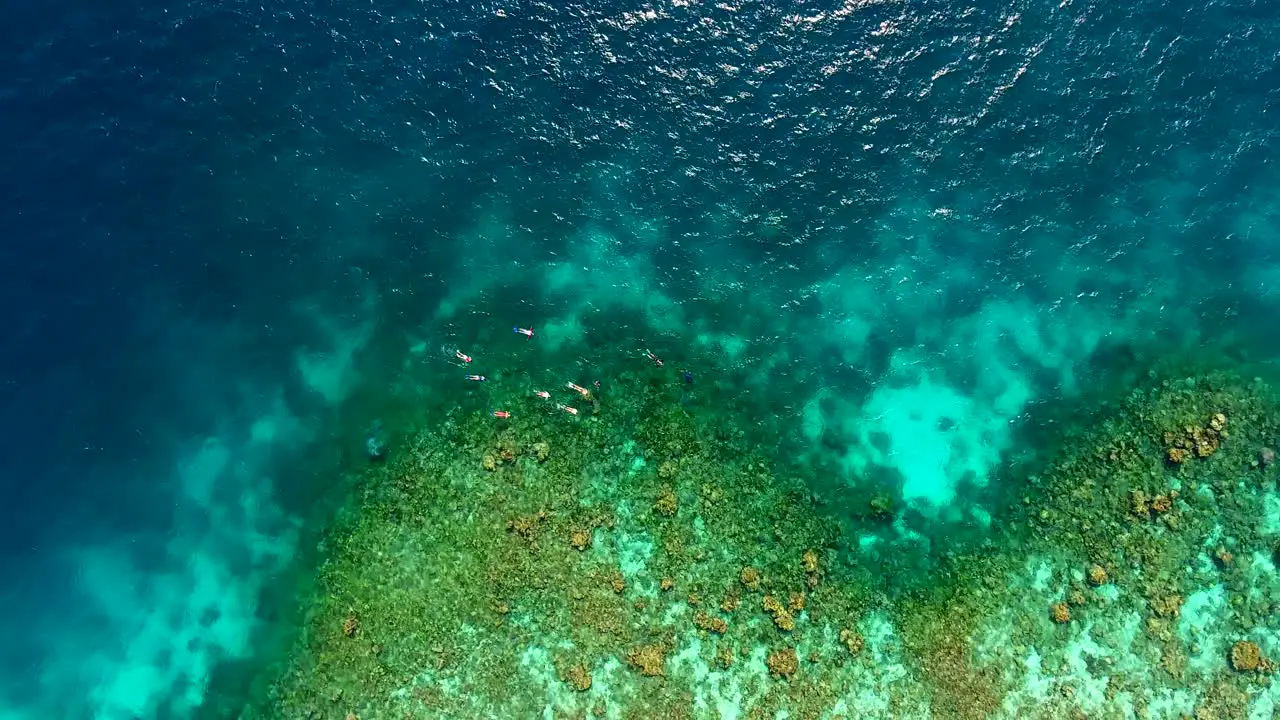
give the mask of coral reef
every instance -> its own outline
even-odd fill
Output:
[[[325,559],[297,651],[270,694],[272,708],[247,717],[294,718],[350,711],[365,717],[710,717],[727,702],[740,717],[851,717],[1139,717],[1160,698],[1178,698],[1164,716],[1246,717],[1271,671],[1263,650],[1276,638],[1274,561],[1279,540],[1266,526],[1267,503],[1277,504],[1273,456],[1262,451],[1280,440],[1280,407],[1265,386],[1221,374],[1152,381],[1094,413],[1019,480],[1011,506],[994,513],[982,543],[943,547],[918,566],[908,543],[882,531],[860,549],[839,514],[820,502],[782,451],[766,456],[747,429],[687,413],[667,388],[636,374],[598,393],[591,421],[554,426],[462,419],[403,436],[385,462],[367,465],[357,504],[325,540]],[[870,538],[901,510],[895,500],[866,488],[856,501],[858,529]],[[916,575],[928,579],[904,589],[892,584]],[[862,512],[867,502],[878,503],[881,515]]]
[[[1089,567],[1087,575],[1088,583],[1096,587],[1103,585],[1109,581],[1109,577],[1107,571],[1100,565],[1094,564]]]
[[[343,621],[342,630],[343,635],[350,638],[355,636],[359,629],[359,622],[357,617],[354,614],[350,615]]]
[[[782,604],[780,600],[772,594],[768,594],[763,597],[762,602],[763,609],[772,616],[772,621],[779,630],[789,632],[795,629],[795,623],[792,610]]]
[[[1071,614],[1067,603],[1058,602],[1053,604],[1050,608],[1050,617],[1055,623],[1064,624],[1071,621]]]
[[[717,634],[722,635],[728,630],[728,624],[724,619],[710,614],[706,612],[697,612],[694,617],[694,622],[695,626],[704,631]]]
[[[1130,493],[1131,505],[1131,513],[1138,517],[1146,519],[1154,515],[1159,515],[1170,512],[1173,507],[1173,502],[1178,496],[1178,492],[1174,490],[1168,492],[1151,495],[1141,489],[1135,489]]]
[[[811,549],[805,551],[801,561],[803,569],[806,574],[816,574],[819,570],[819,558],[816,551]]]
[[[547,510],[539,510],[538,512],[517,517],[507,522],[505,529],[526,541],[531,543],[537,539],[541,525],[548,518]]]
[[[1179,616],[1184,599],[1181,595],[1173,594],[1152,598],[1149,603],[1151,611],[1156,617],[1165,618],[1175,618]]]
[[[579,692],[584,692],[590,688],[592,684],[592,677],[585,665],[579,664],[574,664],[567,667],[564,671],[561,679],[567,684]]]
[[[647,677],[663,676],[668,649],[666,645],[662,643],[642,645],[627,654],[627,662],[640,674]]]
[[[766,663],[771,675],[785,679],[791,679],[799,670],[799,660],[795,648],[788,647],[771,652],[768,656]]]
[[[845,646],[849,653],[856,656],[862,650],[865,645],[865,641],[861,634],[851,629],[845,628],[840,631],[840,643]]]
[[[1178,431],[1166,431],[1162,437],[1166,448],[1166,456],[1171,463],[1182,464],[1188,457],[1207,458],[1215,453],[1226,436],[1227,417],[1223,412],[1217,412],[1210,417],[1206,426],[1196,425],[1186,425]]]
[[[1232,645],[1230,652],[1230,663],[1233,669],[1240,672],[1250,672],[1259,670],[1263,663],[1264,659],[1260,648],[1257,644],[1250,641],[1238,641]]]
[[[674,488],[670,486],[664,486],[654,505],[655,510],[665,516],[671,516],[675,515],[678,509],[678,503]]]

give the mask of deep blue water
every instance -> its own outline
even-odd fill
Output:
[[[338,361],[411,336],[437,340],[471,333],[467,304],[506,302],[575,338],[572,328],[611,313],[678,353],[718,353],[756,372],[753,388],[779,413],[809,413],[816,447],[834,448],[852,477],[875,465],[900,471],[905,495],[929,501],[942,475],[981,476],[1008,450],[1006,427],[1032,405],[1090,378],[1092,355],[1102,347],[1227,345],[1269,362],[1280,282],[1275,175],[1280,10],[1263,2],[1016,2],[516,3],[6,3],[0,23],[0,184],[0,297],[5,329],[0,361],[0,471],[7,508],[0,526],[0,594],[12,626],[0,655],[0,717],[179,717],[199,705],[216,662],[252,656],[263,609],[256,597],[299,558],[298,534],[334,478],[289,458],[314,457],[314,443],[360,444],[337,431],[344,401],[388,395],[386,379]],[[941,441],[890,411],[943,384],[964,397],[939,417],[976,426],[984,451],[951,448],[963,468],[918,471],[877,454],[888,442]],[[810,390],[771,398],[784,377]],[[316,372],[312,351],[333,362]]]

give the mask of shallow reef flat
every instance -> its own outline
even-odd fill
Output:
[[[267,718],[1177,718],[1271,718],[1280,699],[1271,674],[1280,655],[1280,580],[1275,573],[1280,511],[1274,449],[1280,437],[1280,403],[1267,383],[1224,375],[1151,381],[1060,436],[1058,446],[989,529],[990,540],[932,565],[931,578],[908,590],[892,590],[861,562],[831,504],[816,502],[809,483],[739,420],[740,427],[687,411],[662,387],[635,379],[588,400],[579,419],[552,413],[496,424],[490,417],[460,414],[419,433],[384,464],[371,466],[358,500],[327,539],[319,589],[289,665],[265,704],[242,715]]]

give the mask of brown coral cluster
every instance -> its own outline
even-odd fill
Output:
[[[845,628],[841,630],[839,638],[841,642],[851,654],[857,655],[863,648],[865,643],[864,639],[859,633],[854,630]]]
[[[658,546],[647,577],[623,578],[612,546],[609,501],[590,483],[620,460],[599,443],[606,433],[555,436],[556,463],[550,462],[548,447],[499,424],[470,452],[423,452],[456,463],[441,471],[425,463],[406,466],[415,483],[395,500],[413,504],[402,516],[420,518],[433,544],[462,551],[446,554],[440,572],[457,575],[421,588],[434,594],[409,608],[395,588],[416,582],[348,582],[325,601],[315,634],[331,644],[306,657],[308,671],[317,657],[328,677],[316,692],[299,691],[296,706],[326,706],[341,719],[343,710],[398,717],[407,711],[386,690],[407,685],[427,715],[464,715],[481,700],[505,703],[513,717],[546,700],[541,684],[516,683],[508,670],[523,657],[526,615],[572,642],[572,651],[555,650],[551,675],[576,716],[604,716],[605,703],[593,671],[621,663],[640,692],[608,700],[610,713],[632,717],[684,716],[699,679],[684,671],[677,638],[701,637],[697,661],[747,673],[763,658],[770,677],[746,689],[744,715],[766,717],[784,708],[798,716],[821,716],[855,682],[880,682],[877,640],[860,635],[861,613],[888,608],[912,678],[887,690],[888,712],[896,716],[987,717],[999,713],[1005,690],[1017,686],[1020,656],[1034,642],[1051,673],[1058,672],[1072,628],[1108,627],[1143,602],[1147,635],[1133,642],[1153,668],[1158,658],[1166,674],[1099,666],[1091,670],[1114,677],[1098,715],[1136,707],[1181,682],[1200,698],[1210,682],[1243,694],[1265,684],[1273,648],[1246,640],[1274,609],[1265,597],[1249,597],[1225,610],[1237,635],[1216,647],[1217,671],[1202,677],[1187,666],[1200,649],[1175,634],[1182,597],[1192,586],[1181,571],[1206,548],[1214,552],[1234,596],[1245,579],[1230,552],[1252,553],[1276,545],[1257,531],[1254,491],[1274,489],[1274,469],[1244,477],[1239,468],[1273,463],[1263,444],[1279,448],[1275,407],[1176,391],[1168,408],[1158,392],[1133,395],[1141,415],[1102,420],[1103,443],[1089,433],[1028,483],[1025,514],[1043,518],[1015,532],[1038,535],[1035,550],[1071,564],[1049,584],[1054,594],[1018,613],[1006,652],[975,653],[991,617],[1026,604],[1023,592],[1004,594],[1003,574],[1024,568],[1025,549],[999,544],[992,555],[956,563],[953,592],[908,594],[890,600],[873,584],[878,566],[845,569],[827,539],[840,536],[842,518],[813,520],[784,484],[795,475],[795,497],[820,506],[804,485],[803,473],[739,474],[736,458],[748,442],[718,447],[694,432],[668,442],[659,422],[636,433],[643,447],[686,459],[650,469],[630,491],[639,494],[639,513],[626,513],[629,532],[647,532]],[[406,527],[387,525],[387,535],[356,535],[375,580],[393,568],[420,574],[422,565],[384,552]],[[434,684],[415,682],[397,669],[405,657],[424,668],[450,666],[447,674],[474,689],[455,702]],[[1059,678],[1041,706],[1023,712],[1076,716],[1070,678]],[[432,478],[478,477],[491,478],[470,506],[458,504],[456,487]],[[513,460],[496,441],[503,432],[519,438]],[[484,640],[486,652],[473,659],[461,650],[470,639]],[[1099,454],[1123,434],[1114,464]],[[1206,716],[1236,717],[1205,700]],[[1209,417],[1216,408],[1231,408],[1230,443],[1226,418]],[[1193,468],[1165,466],[1165,452]],[[890,514],[893,500],[884,496],[875,509]],[[805,674],[799,674],[799,648],[806,649]],[[1228,539],[1206,546],[1208,531]],[[368,586],[369,598],[346,591]],[[728,491],[707,484],[723,477]],[[1186,415],[1185,401],[1202,409]],[[1159,433],[1174,429],[1164,446]],[[1181,520],[1180,533],[1165,526]]]
[[[1162,515],[1169,512],[1173,509],[1173,502],[1178,496],[1178,492],[1174,490],[1149,496],[1145,491],[1139,489],[1131,491],[1130,498],[1130,509],[1132,514],[1139,517],[1148,518],[1153,515]]]
[[[797,673],[799,668],[798,657],[795,649],[788,647],[773,652],[768,655],[766,663],[771,675],[788,680]]]
[[[722,618],[718,617],[706,612],[697,612],[694,617],[694,625],[703,631],[722,635],[727,631],[727,622]]]
[[[496,445],[482,456],[481,465],[486,471],[493,472],[497,471],[502,465],[514,462],[517,457],[517,443],[509,437],[503,437],[498,440]],[[527,447],[527,451],[540,463],[545,462],[550,456],[550,445],[542,440],[531,444]]]
[[[1177,432],[1165,432],[1163,438],[1168,461],[1174,464],[1181,464],[1190,457],[1207,458],[1218,450],[1222,440],[1226,435],[1227,417],[1220,412],[1211,416],[1205,426],[1186,426]]]
[[[561,679],[579,692],[584,692],[590,688],[592,684],[592,678],[586,666],[581,664],[575,664],[564,669],[561,676]]]
[[[592,534],[590,530],[578,529],[572,532],[570,536],[570,543],[577,551],[584,551],[592,545]]]
[[[1169,618],[1175,618],[1180,616],[1180,609],[1183,602],[1183,596],[1176,594],[1158,597],[1150,600],[1150,605],[1153,613],[1156,617]]]
[[[803,554],[801,562],[804,572],[808,574],[813,574],[818,572],[819,568],[819,557],[815,550],[810,549]]]
[[[615,594],[622,594],[626,588],[625,580],[621,573],[617,571],[612,571],[607,579],[608,584]]]
[[[1093,564],[1088,570],[1087,575],[1087,579],[1090,585],[1097,587],[1105,584],[1110,580],[1107,571],[1101,565]]]
[[[1151,511],[1158,514],[1162,514],[1168,512],[1172,509],[1172,502],[1177,496],[1177,491],[1170,491],[1170,493],[1164,494],[1158,494],[1152,498],[1150,505]]]
[[[482,467],[486,470],[492,472],[497,470],[502,464],[513,462],[516,458],[516,446],[514,441],[508,437],[504,437],[499,439],[495,447],[484,455],[482,459]]]
[[[668,649],[664,643],[655,643],[641,646],[629,652],[626,659],[628,663],[643,676],[652,677],[662,676],[664,672],[665,657]]]
[[[678,509],[678,502],[673,488],[669,485],[663,487],[654,505],[656,511],[668,517],[675,515]]]
[[[1063,602],[1058,602],[1050,606],[1050,616],[1054,623],[1063,624],[1071,622],[1071,616],[1069,608],[1067,604]]]
[[[516,535],[528,542],[534,541],[537,537],[539,525],[547,519],[549,515],[544,509],[531,515],[520,516],[508,521],[506,527],[507,531]]]
[[[782,604],[780,600],[773,595],[769,594],[764,597],[762,601],[763,608],[772,615],[774,624],[781,630],[788,632],[794,630],[795,625],[792,611]]]
[[[1234,559],[1234,555],[1223,546],[1219,546],[1214,553],[1214,558],[1219,567],[1226,569],[1233,564]]]
[[[812,589],[817,587],[820,581],[820,566],[818,553],[814,550],[810,549],[803,554],[801,561],[803,569],[806,575],[806,583]]]
[[[1270,667],[1270,662],[1262,656],[1261,648],[1253,641],[1237,641],[1230,649],[1230,662],[1233,669],[1239,672],[1267,671]]]

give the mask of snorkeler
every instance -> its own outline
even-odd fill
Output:
[[[511,417],[511,413],[506,411],[496,410],[492,412],[493,417],[503,419],[508,419]]]
[[[654,362],[658,367],[663,367],[663,361],[659,358],[650,350],[646,349],[645,352],[647,358]]]
[[[482,382],[486,380],[486,377],[482,375],[465,375],[464,378],[469,381]]]
[[[591,397],[591,393],[588,389],[571,382],[567,382],[566,387],[577,392],[585,398],[589,400]]]
[[[556,405],[557,409],[562,410],[573,415],[578,415],[578,409],[558,403]]]
[[[532,338],[534,334],[534,330],[531,328],[527,329],[518,327],[514,327],[513,330],[516,333],[524,335],[529,338]]]
[[[463,362],[468,364],[472,362],[473,358],[463,353],[459,350],[455,350],[455,357]]]

